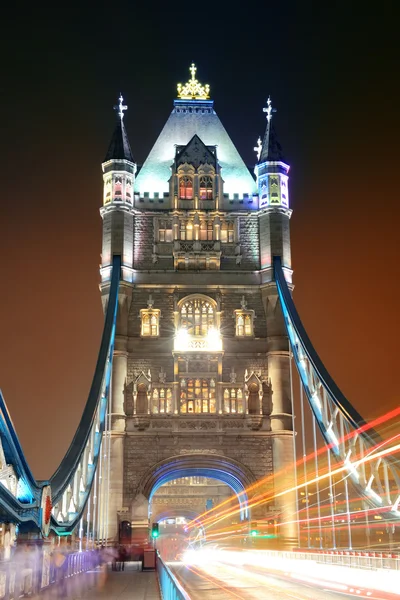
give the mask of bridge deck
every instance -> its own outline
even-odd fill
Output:
[[[107,572],[107,579],[104,586],[95,585],[78,597],[87,600],[94,600],[100,598],[107,598],[107,600],[161,600],[157,576],[155,572],[144,572],[134,571],[114,572]]]

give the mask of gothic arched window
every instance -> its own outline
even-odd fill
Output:
[[[199,181],[200,187],[200,199],[203,200],[212,200],[213,198],[213,187],[212,178],[209,176],[201,176]]]
[[[182,379],[180,385],[180,413],[216,413],[215,381],[212,379],[202,379]]]
[[[141,336],[146,337],[157,337],[159,334],[159,323],[160,309],[141,309]]]
[[[179,179],[179,198],[181,199],[192,200],[193,198],[193,181],[191,177],[187,176],[181,176]]]
[[[244,413],[243,392],[241,388],[226,388],[223,393],[224,407],[224,413]]]
[[[213,305],[211,301],[204,298],[198,298],[194,297],[183,302],[180,309],[180,328],[186,330],[189,335],[200,336],[206,336],[210,329],[214,329],[216,325],[216,317]]]
[[[169,388],[155,388],[152,393],[152,397],[151,410],[152,413],[168,413],[172,412],[172,390]]]
[[[221,226],[220,235],[220,241],[223,243],[233,243],[234,241],[234,223],[232,222],[223,222]]]
[[[214,236],[213,235],[213,222],[211,221],[201,221],[200,226],[200,240],[203,241],[212,241]]]
[[[185,241],[192,241],[194,238],[194,232],[193,223],[190,221],[181,221],[180,226],[180,240]]]

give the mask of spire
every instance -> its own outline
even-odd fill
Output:
[[[266,112],[267,125],[258,162],[273,161],[282,161],[284,160],[282,148],[277,139],[276,133],[272,121],[272,115],[277,111],[272,106],[271,100],[269,96],[267,102],[267,107],[263,108],[263,112]]]
[[[124,112],[128,107],[123,104],[123,98],[120,93],[119,104],[113,107],[117,112],[118,117],[116,126],[107,152],[104,162],[115,159],[123,160],[127,160],[134,163],[131,149],[123,121],[124,116]]]

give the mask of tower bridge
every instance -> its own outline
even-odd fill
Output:
[[[397,434],[390,440],[381,440],[374,424],[366,423],[333,381],[307,336],[291,296],[293,291],[290,239],[289,165],[276,136],[271,99],[267,100],[265,133],[258,143],[254,174],[247,168],[215,111],[209,87],[198,83],[194,64],[187,84],[179,86],[172,112],[143,165],[139,168],[133,157],[140,141],[134,139],[131,147],[124,123],[127,108],[121,95],[117,104],[116,126],[102,166],[104,186],[102,209],[101,296],[105,314],[104,329],[92,385],[77,431],[60,466],[48,481],[36,481],[25,458],[2,395],[0,399],[0,516],[13,538],[35,534],[45,538],[75,533],[87,549],[95,543],[148,541],[149,526],[156,520],[185,516],[189,527],[200,522],[206,530],[215,515],[225,515],[227,529],[234,525],[247,534],[251,522],[262,528],[273,521],[280,548],[361,549],[374,546],[377,515],[384,546],[391,550],[398,544],[400,481],[396,455],[399,449]],[[312,443],[311,457],[306,456],[308,435]],[[357,531],[362,521],[364,541]]]

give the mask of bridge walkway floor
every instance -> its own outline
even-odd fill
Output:
[[[72,578],[68,578],[66,586],[66,594],[62,596],[60,588],[54,587],[36,597],[35,600],[56,600],[63,598],[66,600],[96,600],[100,599],[109,600],[161,600],[158,580],[156,572],[150,571],[127,570],[120,572],[107,571],[106,576],[98,570],[82,574]]]

